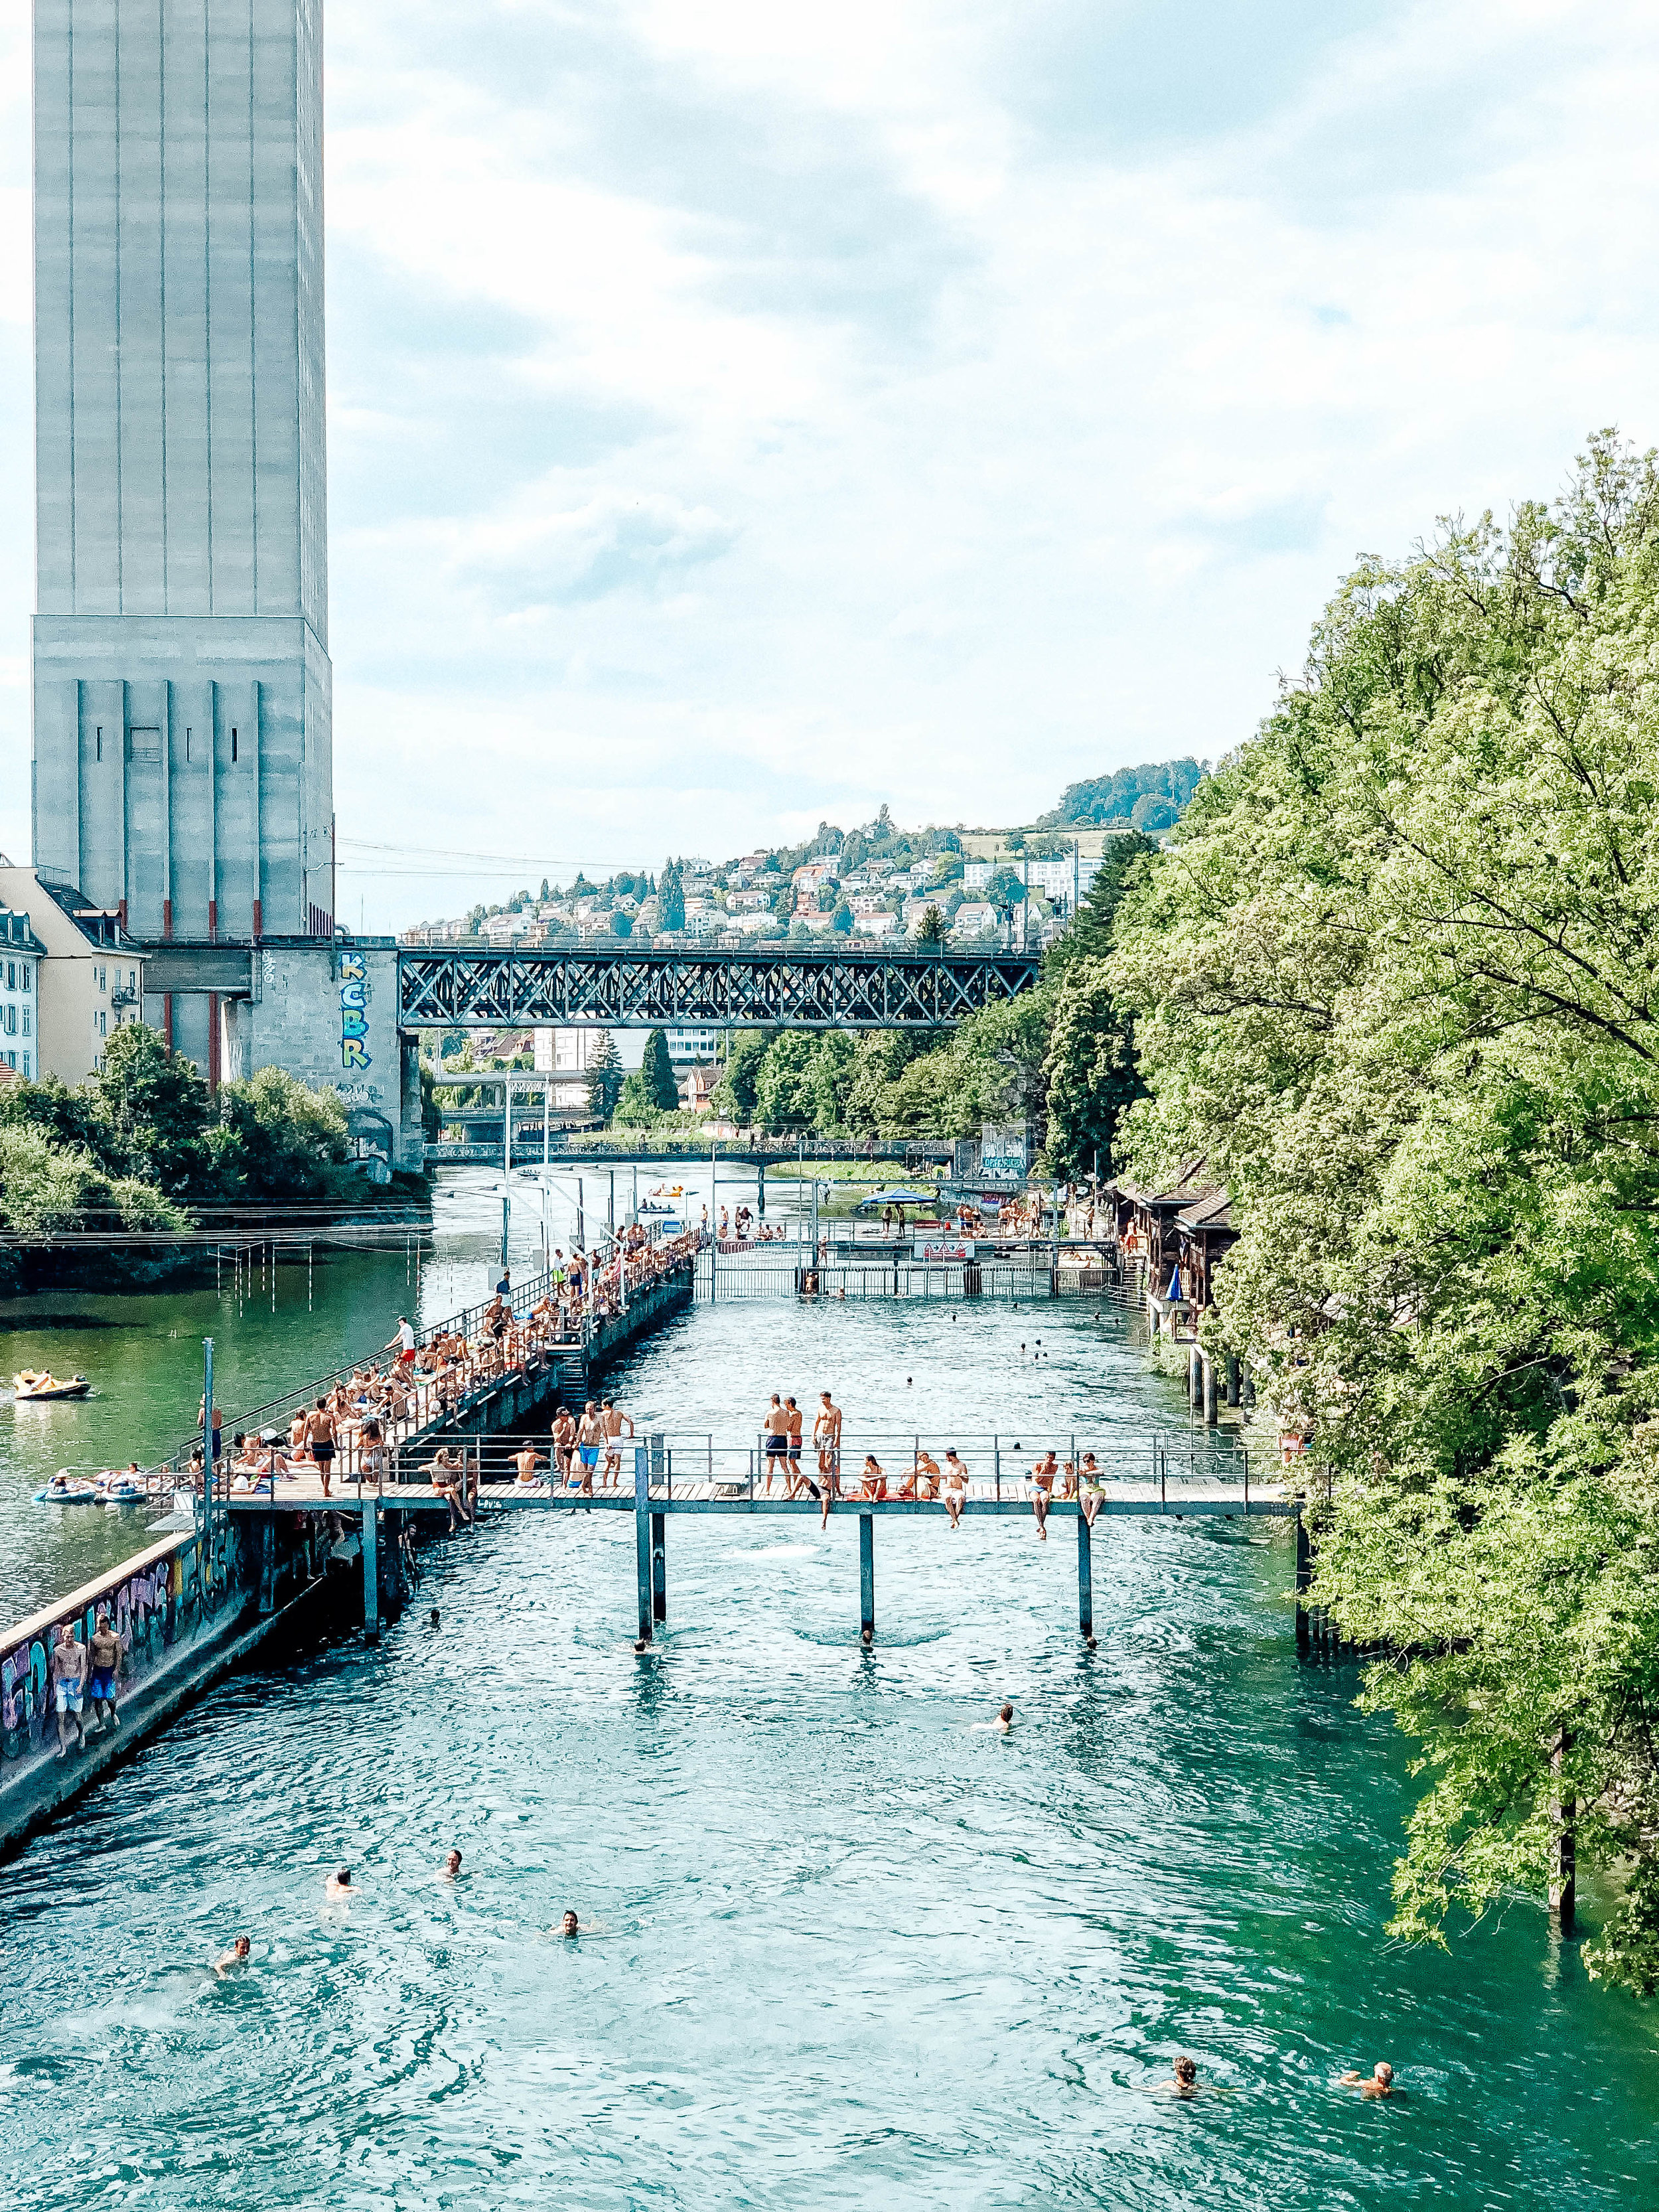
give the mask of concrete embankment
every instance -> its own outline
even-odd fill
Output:
[[[195,1532],[170,1534],[112,1571],[0,1633],[0,1858],[13,1855],[33,1833],[96,1782],[320,1595],[329,1556],[327,1534],[294,1518],[281,1535],[225,1528],[209,1544]],[[73,1726],[66,1754],[59,1759],[58,1719],[49,1658],[64,1622],[71,1623],[79,1643],[88,1645],[102,1609],[123,1646],[116,1693],[121,1723],[78,1747]],[[94,1726],[90,1704],[83,1698],[82,1723]]]

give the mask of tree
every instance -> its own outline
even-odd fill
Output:
[[[620,939],[627,939],[632,935],[635,925],[634,917],[622,910],[613,910],[609,918],[609,926],[611,933]]]
[[[715,1112],[739,1127],[752,1126],[755,1116],[758,1079],[774,1032],[751,1030],[741,1031],[730,1042],[724,1071],[711,1096]]]
[[[1395,1874],[1396,1932],[1437,1942],[1455,1907],[1480,1912],[1517,1885],[1541,1893],[1567,1833],[1583,1866],[1621,1867],[1621,1883],[1583,1957],[1591,1972],[1648,1991],[1659,1985],[1659,1752],[1650,1732],[1659,1657],[1659,1011],[1649,948],[1659,939],[1659,464],[1602,434],[1560,501],[1450,526],[1407,562],[1367,562],[1346,580],[1316,629],[1306,668],[1253,738],[1197,788],[1169,852],[1148,862],[1115,922],[1110,994],[1132,1009],[1149,1096],[1130,1109],[1125,1138],[1143,1175],[1200,1154],[1231,1193],[1238,1241],[1218,1273],[1211,1340],[1248,1355],[1261,1399],[1312,1435],[1307,1478],[1320,1516],[1314,1594],[1352,1638],[1389,1649],[1364,1694],[1419,1740],[1426,1784]]]
[[[100,1129],[100,1150],[118,1172],[155,1185],[170,1194],[203,1193],[211,1176],[212,1156],[207,1136],[211,1106],[207,1085],[188,1057],[170,1049],[158,1033],[142,1024],[125,1024],[107,1037],[103,1068],[89,1085],[92,1115]]]
[[[1114,1002],[1107,964],[1097,957],[1084,957],[1069,964],[1056,991],[1046,1059],[1047,1159],[1053,1173],[1070,1179],[1091,1174],[1098,1162],[1104,1172],[1110,1172],[1119,1123],[1141,1089],[1134,1070],[1130,1034]]]
[[[816,1040],[806,1031],[788,1030],[779,1036],[769,1048],[757,1079],[755,1117],[757,1126],[774,1133],[813,1127],[816,1102],[811,1079]]]
[[[661,1119],[663,1110],[654,1103],[641,1071],[631,1071],[622,1082],[614,1115],[615,1123],[623,1127],[652,1127]]]
[[[679,1109],[679,1095],[665,1030],[654,1028],[647,1037],[641,1073],[642,1087],[647,1098],[659,1111],[672,1113]]]
[[[854,927],[854,917],[850,908],[843,898],[834,909],[830,921],[830,928],[833,933],[843,935],[850,934]]]
[[[665,864],[659,878],[657,895],[662,930],[680,931],[685,927],[685,905],[680,870],[678,862],[671,860]]]
[[[592,1034],[587,1044],[586,1101],[589,1114],[608,1123],[617,1110],[623,1080],[619,1057],[612,1034],[608,1029],[601,1029]]]
[[[222,1176],[234,1176],[243,1198],[270,1200],[316,1198],[334,1187],[336,1171],[349,1156],[347,1113],[337,1091],[314,1091],[285,1071],[270,1065],[246,1079],[222,1085],[216,1101],[220,1126],[217,1150]]]
[[[948,927],[940,908],[937,904],[931,903],[924,909],[916,933],[918,945],[927,949],[936,949],[943,946],[948,935]]]
[[[1072,960],[1079,957],[1105,957],[1111,951],[1115,918],[1132,884],[1137,881],[1137,864],[1157,854],[1159,848],[1154,839],[1133,830],[1108,841],[1089,891],[1083,897],[1071,925],[1046,955],[1047,973],[1060,974]]]

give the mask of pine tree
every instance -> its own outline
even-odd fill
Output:
[[[599,1030],[589,1043],[586,1058],[586,1103],[589,1113],[608,1122],[615,1112],[623,1082],[623,1074],[614,1039],[608,1030]]]
[[[678,1110],[681,1101],[664,1030],[652,1030],[647,1040],[641,1072],[645,1091],[652,1103],[662,1111],[672,1113]]]
[[[685,922],[685,906],[680,870],[677,862],[671,860],[665,864],[659,880],[658,893],[661,927],[665,931],[683,931]]]

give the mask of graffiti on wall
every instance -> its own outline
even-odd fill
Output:
[[[361,953],[342,952],[339,967],[342,1046],[342,1065],[346,1069],[367,1069],[372,1063],[367,1043],[368,1028],[367,1014],[368,992],[366,960]]]
[[[193,1540],[139,1571],[113,1577],[82,1607],[60,1617],[73,1621],[80,1641],[86,1644],[95,1628],[97,1611],[106,1608],[122,1647],[121,1694],[148,1675],[179,1638],[195,1626],[201,1610],[201,1593]],[[0,1654],[0,1757],[23,1758],[41,1748],[50,1709],[48,1660],[60,1623],[56,1621]]]

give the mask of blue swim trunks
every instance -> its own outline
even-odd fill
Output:
[[[87,1694],[93,1702],[112,1702],[114,1698],[114,1684],[112,1670],[101,1668],[92,1671],[87,1688]]]
[[[599,1448],[597,1444],[579,1446],[579,1451],[581,1462],[584,1467],[592,1468],[597,1466],[599,1455]]]

